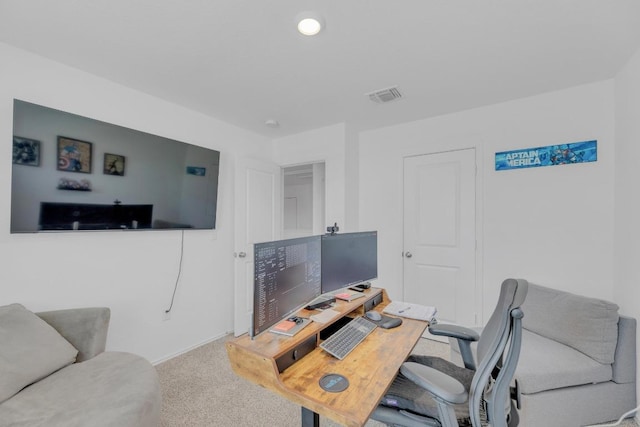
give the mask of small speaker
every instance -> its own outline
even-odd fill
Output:
[[[364,303],[364,312],[370,311],[371,310],[381,303],[383,298],[381,293],[376,295],[371,299],[369,300]]]
[[[280,373],[292,365],[298,360],[305,356],[315,349],[316,345],[316,335],[314,334],[306,340],[276,359],[276,364]]]

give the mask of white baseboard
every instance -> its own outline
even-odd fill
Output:
[[[174,358],[209,343],[217,340],[227,335],[226,333],[210,338],[204,341],[169,355],[151,362],[154,366]]]

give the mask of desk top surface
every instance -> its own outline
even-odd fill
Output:
[[[349,426],[360,426],[365,424],[392,382],[400,367],[412,350],[426,327],[426,322],[405,319],[399,328],[387,329],[377,328],[347,356],[342,360],[337,359],[318,348],[286,370],[281,375],[281,380],[284,386],[299,396],[301,405],[335,420]],[[330,373],[341,374],[349,380],[349,387],[342,392],[337,393],[327,392],[320,387],[319,382],[324,375]]]
[[[244,335],[226,344],[229,356],[236,373],[264,386],[298,404],[347,426],[360,426],[364,425],[395,377],[400,367],[412,350],[426,328],[427,322],[404,318],[402,326],[392,329],[377,328],[347,356],[342,360],[335,358],[318,347],[281,373],[277,374],[274,359],[327,326],[313,323],[292,338],[274,334],[262,335],[253,340]],[[324,391],[318,383],[325,374],[342,374],[350,383],[346,390],[336,393]],[[351,316],[362,314],[357,309],[361,304],[356,301],[336,305],[336,309]],[[244,357],[238,353],[251,354],[256,357]],[[381,311],[387,300],[376,309]]]

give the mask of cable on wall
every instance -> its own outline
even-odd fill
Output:
[[[184,249],[184,228],[181,232],[181,237],[180,254],[178,274],[177,275],[171,300],[169,307],[164,313],[170,313],[172,309],[174,302],[175,297],[181,275],[182,269]]]

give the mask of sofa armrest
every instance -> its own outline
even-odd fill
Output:
[[[78,350],[78,355],[75,362],[81,362],[92,358],[105,351],[109,323],[110,319],[110,308],[96,307],[94,308],[83,308],[51,311],[35,313],[42,319],[49,324]]]
[[[617,383],[636,383],[636,319],[624,315],[620,315],[618,325],[618,339],[615,352],[614,362],[612,366],[613,370],[613,381]]]

